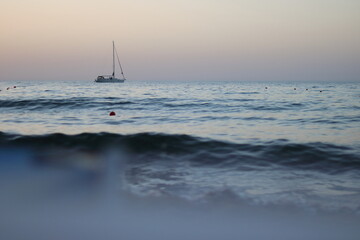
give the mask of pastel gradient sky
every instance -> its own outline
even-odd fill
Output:
[[[97,75],[111,73],[112,55],[111,40],[115,41],[128,80],[198,80],[275,81],[279,80],[292,81],[360,81],[360,0],[75,0],[0,0],[0,81],[9,80],[93,80]]]

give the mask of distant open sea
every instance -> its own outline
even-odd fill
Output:
[[[172,239],[266,239],[324,239],[360,239],[360,83],[235,82],[137,82],[129,80],[122,84],[106,83],[95,83],[91,81],[63,82],[0,82],[0,186],[1,190],[0,209],[2,213],[0,231],[7,239],[30,236],[37,240],[43,234],[49,239],[59,233],[65,240],[64,232],[54,225],[66,222],[64,229],[71,229],[73,239],[98,239],[95,230],[105,222],[97,223],[99,213],[108,212],[97,205],[94,215],[83,219],[94,219],[87,228],[80,218],[71,223],[63,220],[84,215],[64,210],[65,206],[82,210],[85,200],[110,195],[112,200],[105,206],[113,206],[106,227],[116,236],[123,234],[124,239]],[[52,224],[48,222],[44,209],[52,216],[63,216]],[[15,231],[11,226],[32,226],[22,233]],[[53,225],[53,231],[40,232],[45,224]],[[281,215],[290,212],[300,214],[302,218]],[[227,209],[223,211],[210,214],[209,209]],[[159,225],[164,226],[162,235],[156,230]],[[313,219],[332,217],[330,222]],[[75,229],[87,229],[85,235]],[[121,221],[121,227],[111,224]],[[114,110],[115,116],[108,115]],[[101,194],[99,189],[107,189]]]

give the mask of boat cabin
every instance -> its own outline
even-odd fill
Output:
[[[97,77],[97,80],[112,79],[113,79],[113,76],[111,75],[101,75]]]

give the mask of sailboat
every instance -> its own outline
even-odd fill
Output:
[[[118,54],[115,47],[114,40],[113,42],[113,71],[112,75],[102,75],[98,76],[95,80],[95,82],[102,83],[123,83],[126,79],[124,75],[122,67],[119,59]],[[122,77],[121,78],[117,78],[115,74],[115,54],[116,52],[117,59],[121,72]]]

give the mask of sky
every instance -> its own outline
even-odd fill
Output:
[[[92,81],[100,74],[112,74],[112,43],[114,39],[127,80],[148,80],[251,81],[360,81],[360,0],[76,0],[0,0],[0,81],[13,80],[39,80],[72,81],[77,80]]]

